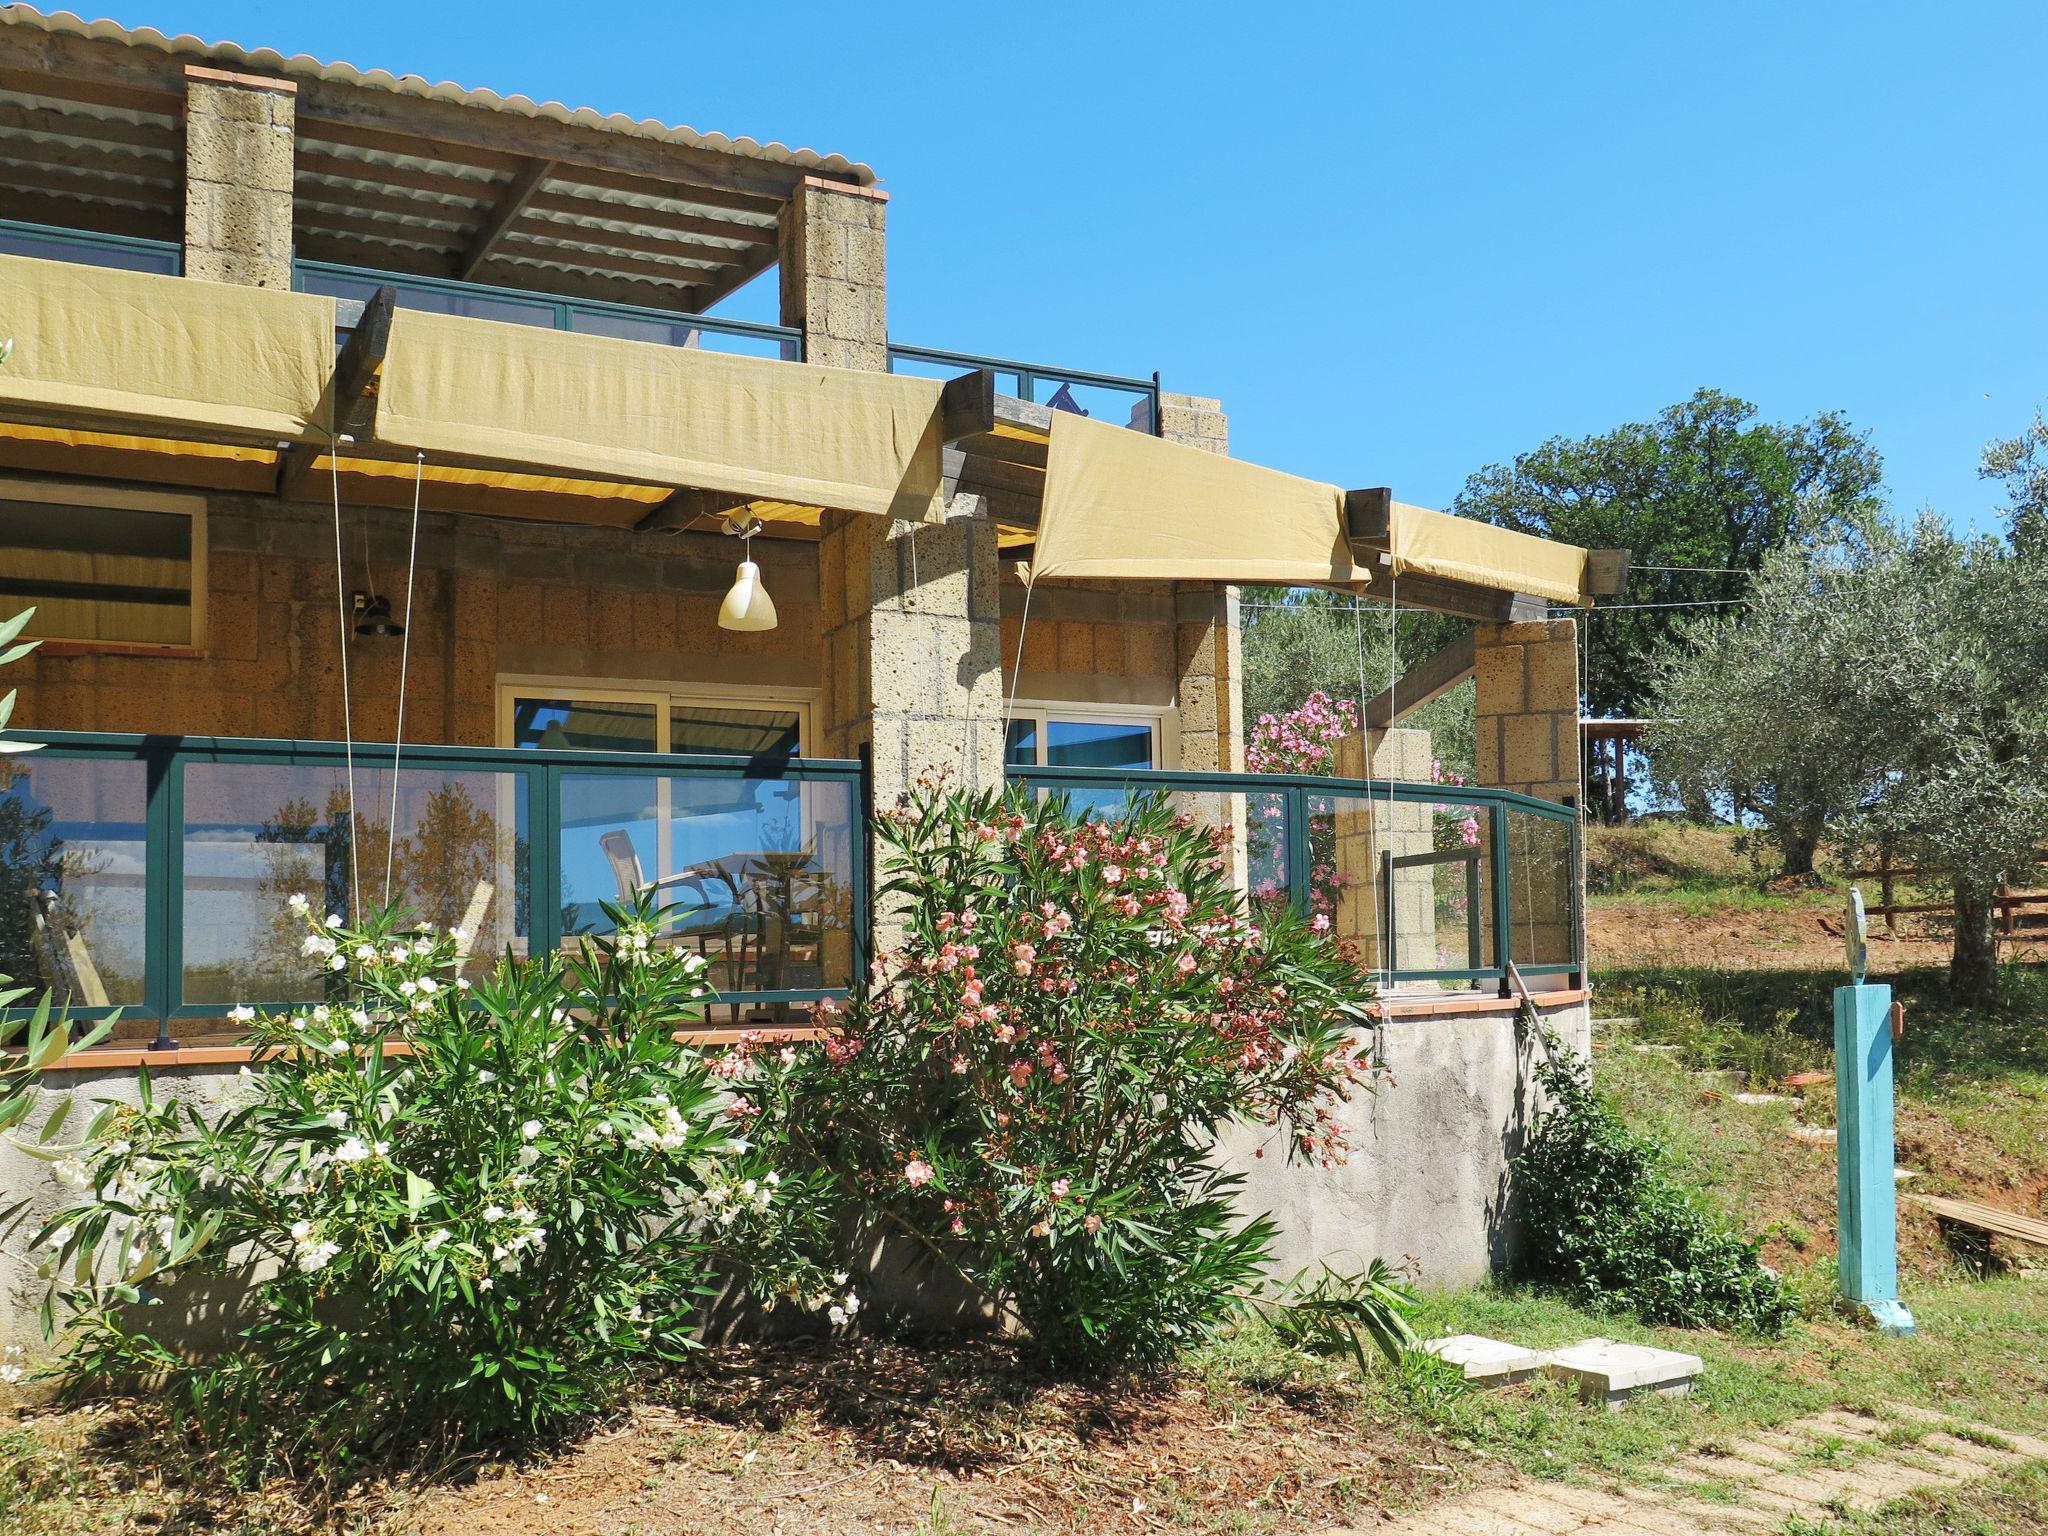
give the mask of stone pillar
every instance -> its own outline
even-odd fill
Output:
[[[806,177],[782,211],[779,227],[779,279],[783,323],[803,329],[806,361],[826,366],[887,371],[886,260],[886,192]]]
[[[1237,588],[1210,583],[1180,583],[1176,589],[1177,706],[1180,736],[1180,766],[1191,771],[1244,772],[1240,611]],[[1228,421],[1217,399],[1174,394],[1161,394],[1161,437],[1225,456],[1228,452]]]
[[[1334,890],[1333,932],[1355,945],[1363,962],[1377,969],[1428,969],[1466,964],[1464,955],[1445,962],[1437,951],[1437,869],[1430,865],[1394,871],[1392,901],[1395,954],[1385,951],[1387,892],[1383,878],[1383,853],[1399,857],[1433,851],[1434,817],[1430,802],[1346,796],[1334,799],[1329,848],[1318,847],[1320,827],[1311,826],[1312,859],[1329,859],[1334,878],[1326,883]],[[1334,770],[1337,777],[1429,782],[1433,750],[1427,730],[1397,728],[1382,732],[1356,733],[1338,742]],[[1312,887],[1324,885],[1312,877]]]
[[[186,66],[186,124],[184,273],[200,279],[289,290],[292,280],[294,143],[296,82],[191,65]]]
[[[1477,780],[1482,785],[1508,788],[1546,800],[1576,803],[1578,792],[1578,729],[1579,705],[1576,627],[1571,620],[1475,625]]]
[[[938,772],[966,788],[996,787],[1002,781],[1002,696],[999,642],[1000,604],[995,531],[969,498],[959,498],[943,525],[916,525],[867,514],[827,513],[819,548],[825,686],[822,735],[825,752],[849,756],[872,749],[876,803],[886,807],[927,772]],[[812,178],[802,183],[781,217],[781,290],[783,322],[804,329],[807,362],[845,368],[886,370],[885,193]]]
[[[1475,625],[1476,776],[1479,784],[1510,789],[1552,802],[1579,804],[1579,702],[1576,626],[1571,620]],[[1562,963],[1571,958],[1574,895],[1583,885],[1583,870],[1572,861],[1569,827],[1529,813],[1507,812],[1506,819],[1511,954],[1519,965]]]

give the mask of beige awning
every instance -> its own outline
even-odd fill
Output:
[[[1569,606],[1590,606],[1592,599],[1586,589],[1588,551],[1578,547],[1436,511],[1397,502],[1392,505],[1388,541],[1389,573],[1396,582],[1405,574],[1427,575],[1483,588],[1529,595]]]
[[[1033,578],[1188,580],[1286,585],[1314,585],[1368,580],[1369,572],[1354,568],[1343,525],[1343,494],[1338,488],[1069,413],[1052,415],[1043,502],[1032,565]]]
[[[1037,578],[1178,580],[1362,588],[1403,601],[1398,583],[1405,577],[1453,583],[1463,593],[1522,595],[1565,605],[1588,606],[1586,550],[1396,501],[1387,511],[1385,536],[1352,543],[1341,489],[1074,415],[1053,412],[1031,576]],[[1416,606],[1437,606],[1419,579],[1411,596]]]
[[[13,356],[0,371],[0,412],[16,420],[193,435],[201,439],[263,441],[295,440],[323,418],[322,395],[333,370],[335,301],[325,297],[0,255],[0,338],[13,337]]]
[[[402,310],[394,316],[379,391],[375,435],[382,446],[424,451],[431,460],[643,481],[729,493],[742,498],[926,520],[941,516],[939,381],[792,363]]]

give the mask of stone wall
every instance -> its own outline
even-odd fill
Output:
[[[1426,866],[1395,870],[1392,885],[1394,953],[1388,953],[1382,916],[1389,895],[1382,877],[1382,855],[1402,857],[1432,850],[1434,814],[1428,801],[1345,798],[1333,802],[1331,858],[1336,880],[1333,932],[1356,945],[1365,963],[1380,969],[1428,969],[1438,965],[1434,868]],[[1427,783],[1430,777],[1432,749],[1428,731],[1400,728],[1382,732],[1356,733],[1338,742],[1334,771],[1339,778],[1375,778]]]
[[[1326,1261],[1342,1268],[1357,1268],[1374,1257],[1416,1264],[1423,1286],[1441,1290],[1473,1284],[1515,1259],[1521,1237],[1508,1165],[1524,1146],[1541,1098],[1532,1073],[1545,1047],[1504,1002],[1482,1010],[1397,1015],[1379,1028],[1373,1052],[1392,1077],[1377,1093],[1356,1095],[1341,1117],[1352,1144],[1347,1162],[1330,1169],[1289,1162],[1283,1140],[1268,1128],[1236,1127],[1225,1135],[1226,1165],[1246,1176],[1238,1204],[1246,1213],[1271,1212],[1279,1226],[1272,1277],[1279,1280]],[[1589,1006],[1576,1002],[1543,1010],[1549,1026],[1582,1060],[1590,1048]]]
[[[409,513],[344,508],[347,587],[366,587],[362,531],[370,530],[370,574],[410,629],[407,739],[470,746],[497,745],[495,694],[498,676],[517,674],[794,688],[819,687],[817,555],[809,543],[756,539],[753,548],[782,620],[773,632],[737,633],[717,628],[716,614],[739,555],[737,541],[715,535],[660,536],[444,515],[423,517],[415,593],[406,613],[405,566]],[[332,521],[328,509],[220,494],[209,499],[206,644],[196,652],[139,655],[53,642],[9,669],[9,682],[22,690],[14,721],[24,728],[339,739],[343,729]],[[388,741],[394,729],[400,649],[397,638],[356,639],[349,648],[354,732],[359,740]]]
[[[1578,665],[1575,624],[1571,620],[1475,625],[1476,722],[1477,726],[1476,770],[1479,783],[1512,789],[1558,803],[1575,803],[1578,795]]]

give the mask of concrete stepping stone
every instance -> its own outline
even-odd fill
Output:
[[[1796,1102],[1792,1096],[1777,1094],[1745,1091],[1736,1093],[1731,1096],[1735,1102],[1751,1106],[1763,1106],[1777,1104],[1790,1104]]]
[[[1789,1127],[1784,1132],[1791,1138],[1810,1143],[1832,1145],[1836,1143],[1838,1134],[1836,1127],[1815,1127],[1798,1125]]]
[[[1421,1346],[1424,1351],[1461,1368],[1467,1383],[1483,1387],[1507,1386],[1526,1380],[1541,1370],[1545,1359],[1541,1354],[1512,1343],[1470,1334],[1461,1334],[1427,1340]]]
[[[1666,1055],[1678,1052],[1680,1047],[1674,1044],[1655,1044],[1639,1043],[1631,1046],[1631,1050],[1638,1054],[1645,1054]]]
[[[1575,1384],[1582,1399],[1618,1409],[1635,1393],[1650,1392],[1673,1396],[1685,1394],[1705,1366],[1698,1356],[1594,1337],[1550,1354],[1543,1368],[1546,1375]]]

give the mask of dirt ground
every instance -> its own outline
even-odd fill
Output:
[[[1587,908],[1589,958],[1596,973],[1603,967],[1638,967],[1665,962],[1729,969],[1839,969],[1843,963],[1842,898],[1826,893],[1765,905],[1692,903],[1661,896],[1593,898]],[[1949,935],[1931,918],[1901,916],[1895,936],[1880,921],[1872,924],[1869,951],[1871,973],[1878,977],[1909,968],[1946,965],[1950,952]],[[2048,961],[2048,935],[2030,934],[2001,944],[2001,960]]]

